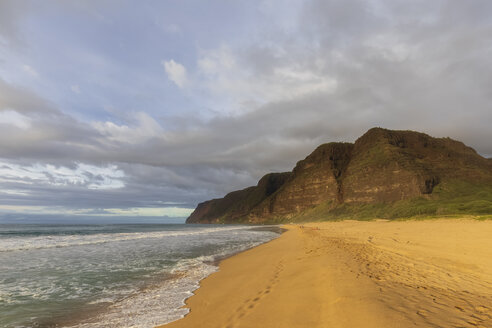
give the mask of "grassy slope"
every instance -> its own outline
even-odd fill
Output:
[[[278,217],[268,221],[274,223],[290,221],[295,222],[349,219],[366,220],[378,218],[385,219],[420,218],[427,218],[447,216],[461,216],[465,215],[476,216],[484,218],[492,217],[492,185],[478,185],[461,181],[455,181],[436,186],[432,195],[389,203],[363,204],[344,204],[334,207],[332,203],[328,202],[305,211],[289,219]]]
[[[268,217],[264,223],[302,222],[304,221],[350,219],[365,220],[377,218],[390,219],[439,217],[446,216],[473,216],[492,217],[492,184],[490,167],[485,164],[484,159],[477,155],[475,151],[461,143],[448,138],[432,138],[426,135],[408,131],[389,131],[378,129],[373,129],[374,136],[362,140],[356,160],[351,163],[351,174],[347,179],[355,180],[364,178],[363,173],[366,167],[384,168],[389,163],[396,163],[404,170],[415,173],[415,176],[436,174],[444,177],[431,193],[413,198],[394,202],[365,204],[349,203],[337,205],[336,199],[305,210],[300,213],[284,216]],[[233,217],[230,213],[237,209],[235,204],[217,220],[221,223],[247,223],[249,219],[247,215]],[[241,201],[251,208],[259,201],[254,193]],[[309,177],[309,173],[301,170],[296,176],[296,184],[303,185],[298,181]],[[403,135],[408,145],[400,147],[398,143]],[[384,138],[378,135],[383,134]]]

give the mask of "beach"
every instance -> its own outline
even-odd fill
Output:
[[[185,302],[190,311],[186,317],[161,327],[169,328],[188,327],[379,327],[492,327],[492,221],[481,221],[470,219],[436,219],[421,221],[349,221],[312,223],[303,225],[285,225],[287,230],[281,237],[222,261],[217,272],[202,280],[199,289]]]
[[[53,327],[96,328],[119,327],[146,328],[174,321],[189,313],[181,307],[183,303],[199,285],[200,281],[217,270],[215,262],[278,237],[278,233],[268,229],[259,229],[253,226],[227,225],[143,224],[126,224],[90,225],[72,224],[0,225],[0,328],[27,327]]]

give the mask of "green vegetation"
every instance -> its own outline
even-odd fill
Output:
[[[344,219],[367,220],[379,218],[384,219],[398,219],[413,218],[420,219],[440,217],[451,217],[476,216],[482,219],[492,218],[492,186],[486,185],[480,185],[459,181],[454,181],[449,183],[436,186],[432,195],[413,198],[390,203],[343,204],[338,206],[333,206],[333,202],[327,202],[300,213],[287,220],[295,222],[310,221],[339,220]]]
[[[371,166],[377,167],[384,166],[388,162],[394,159],[394,155],[392,151],[393,146],[387,144],[381,143],[377,143],[367,150],[367,152],[360,156],[357,165],[353,166],[353,170],[359,170],[359,169]]]
[[[229,193],[224,197],[199,204],[187,222],[228,223],[275,223],[349,219],[362,220],[380,219],[399,220],[410,218],[421,219],[440,217],[478,217],[485,219],[492,217],[492,161],[484,158],[462,143],[448,138],[433,138],[425,134],[411,131],[394,131],[373,127],[354,143],[328,143],[320,146],[303,160],[299,161],[292,172],[267,174],[259,181],[257,186]]]

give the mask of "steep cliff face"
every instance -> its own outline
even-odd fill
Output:
[[[277,216],[281,215],[290,216],[302,211],[310,207],[318,205],[328,200],[332,200],[335,202],[341,202],[343,197],[341,191],[342,175],[349,163],[353,145],[349,143],[328,143],[320,146],[311,154],[303,160],[298,162],[293,171],[291,179],[277,191],[252,210],[250,217],[255,217],[260,218],[271,216]]]
[[[420,198],[437,200],[434,194],[452,193],[456,185],[472,186],[471,190],[480,190],[485,203],[481,203],[483,211],[488,212],[489,188],[492,193],[492,166],[491,161],[480,156],[471,148],[458,141],[447,138],[433,138],[425,134],[411,131],[395,131],[377,128],[368,131],[354,143],[331,143],[323,144],[303,160],[298,162],[292,173],[268,174],[261,179],[257,186],[230,193],[223,198],[200,203],[187,222],[261,222],[293,218],[301,214],[320,209],[327,215],[342,215],[350,206],[354,208],[363,204],[395,204],[402,201]],[[490,211],[492,215],[492,197],[490,203]],[[436,185],[439,191],[435,192]]]
[[[370,130],[355,142],[352,159],[344,177],[345,202],[388,202],[406,199],[432,193],[435,186],[439,184],[442,180],[463,179],[470,181],[478,181],[482,178],[490,179],[491,172],[484,158],[479,155],[471,148],[466,146],[462,143],[448,138],[433,138],[425,134],[411,131],[394,131],[375,128]]]
[[[292,175],[291,171],[283,173],[270,173],[261,178],[256,186],[237,191],[232,192],[228,194],[223,198],[210,200],[199,204],[195,210],[186,221],[188,223],[213,223],[221,221],[234,221],[249,214],[252,209],[265,199],[277,191]]]
[[[395,201],[431,193],[435,185],[439,183],[439,178],[428,159],[429,155],[424,144],[429,143],[430,139],[424,134],[406,131],[392,131],[380,129],[371,129],[355,142],[353,156],[344,179],[345,202],[376,202]]]

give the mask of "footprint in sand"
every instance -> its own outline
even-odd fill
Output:
[[[283,270],[283,264],[281,260],[275,268],[273,277],[270,279],[270,283],[263,289],[257,292],[257,296],[251,299],[251,298],[246,299],[243,303],[243,305],[239,306],[236,310],[236,314],[228,320],[228,324],[225,328],[233,328],[236,320],[240,319],[246,315],[261,301],[261,299],[270,293],[275,285],[278,283],[280,274]]]
[[[477,306],[476,305],[475,309],[477,312],[482,313],[488,313],[489,311],[490,310],[486,307],[481,305]]]
[[[458,306],[455,306],[455,308],[462,312],[466,312],[465,311],[462,307]]]

